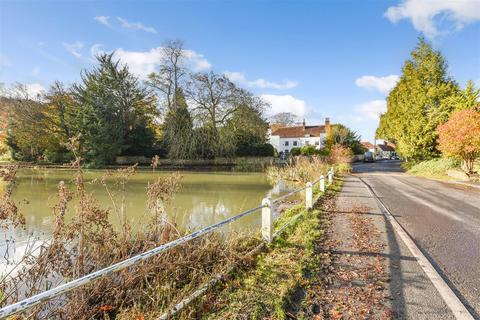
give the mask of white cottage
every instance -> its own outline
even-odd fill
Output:
[[[325,118],[325,125],[320,125],[306,126],[304,120],[303,125],[298,126],[282,127],[272,128],[270,133],[269,140],[270,144],[279,152],[289,152],[293,148],[300,148],[306,146],[313,146],[317,149],[321,149],[324,145],[327,133],[330,128],[330,123],[329,118]]]

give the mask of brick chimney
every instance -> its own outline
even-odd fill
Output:
[[[328,134],[331,128],[330,121],[330,119],[331,118],[327,117],[325,119],[325,130],[326,134]]]

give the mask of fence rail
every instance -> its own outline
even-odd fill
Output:
[[[262,237],[268,244],[289,225],[299,218],[301,214],[295,216],[277,231],[273,234],[273,220],[274,204],[306,189],[306,209],[311,209],[313,205],[313,185],[319,183],[321,192],[325,192],[325,179],[323,175],[319,176],[321,177],[313,182],[308,182],[306,186],[295,190],[275,199],[265,198],[260,206],[245,211],[234,216],[191,233],[187,235],[152,249],[114,264],[53,288],[0,309],[0,319],[2,319],[28,309],[38,304],[45,302],[89,283],[97,279],[111,274],[124,269],[170,249],[209,233],[221,227],[262,209]],[[332,166],[327,175],[329,185],[333,180],[334,171]]]

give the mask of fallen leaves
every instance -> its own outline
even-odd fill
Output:
[[[322,257],[323,264],[320,276],[322,281],[313,287],[316,301],[321,307],[320,314],[310,316],[316,319],[394,319],[393,313],[388,307],[389,294],[387,285],[389,280],[386,270],[386,263],[385,258],[382,254],[385,246],[378,231],[366,213],[370,209],[365,207],[355,207],[348,211],[331,210],[336,212],[333,221],[336,226],[332,225],[328,232],[328,238],[318,246],[319,253]],[[344,231],[338,233],[338,229]]]

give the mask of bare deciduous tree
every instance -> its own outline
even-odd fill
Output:
[[[182,86],[182,82],[187,72],[185,65],[185,60],[186,58],[183,41],[179,40],[167,41],[163,46],[162,51],[162,56],[158,72],[150,74],[148,84],[155,88],[161,93],[163,101],[163,105],[166,110],[169,110],[176,107],[175,97],[176,93]]]
[[[226,122],[230,116],[234,113],[238,106],[238,102],[241,92],[226,76],[211,72],[207,73],[198,73],[193,75],[187,88],[187,97],[193,102],[193,106],[192,110],[197,121],[214,130],[216,130]]]
[[[275,114],[271,117],[270,122],[271,124],[275,124],[281,126],[291,126],[295,124],[298,120],[298,118],[295,114],[288,112],[283,112]]]

